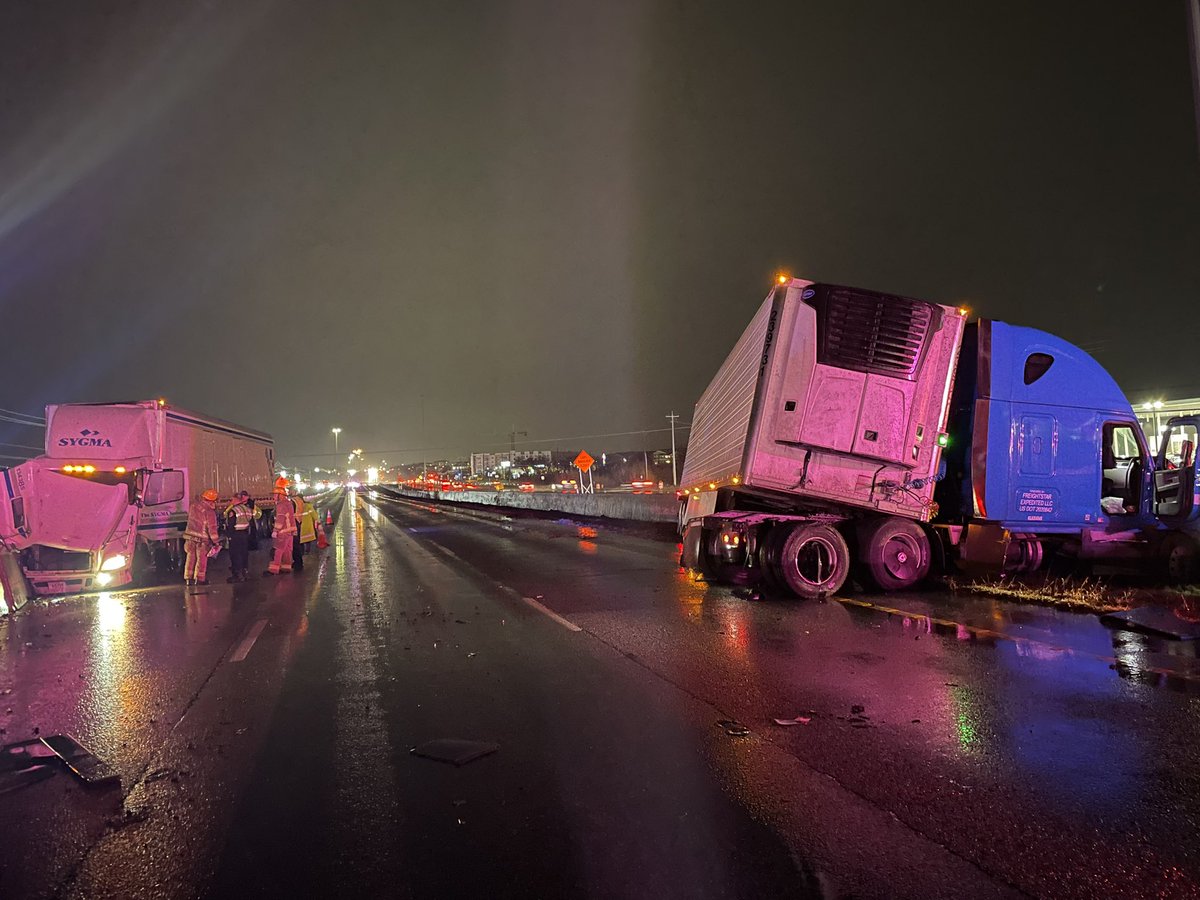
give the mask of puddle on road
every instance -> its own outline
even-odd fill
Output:
[[[1005,600],[980,601],[990,606],[988,613],[995,627],[978,626],[924,613],[913,612],[854,598],[838,598],[857,623],[871,627],[883,621],[887,627],[905,635],[928,634],[987,647],[1010,643],[1018,656],[1047,661],[1082,659],[1104,664],[1118,676],[1138,683],[1200,696],[1200,659],[1195,642],[1170,640],[1106,627],[1094,616],[1049,609],[1031,609],[1011,606]],[[1021,634],[1024,629],[1031,630],[1036,636]]]

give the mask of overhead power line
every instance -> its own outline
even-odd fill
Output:
[[[17,411],[0,408],[0,414],[31,421],[40,424],[45,424],[45,417],[34,414],[27,414]]]
[[[515,448],[512,441],[506,442],[485,443],[477,446],[485,448],[514,449],[521,446],[552,443],[560,444],[582,440],[643,435],[669,432],[671,428],[654,428],[649,429],[630,431],[579,435],[562,437],[515,441]],[[364,454],[381,456],[408,453],[430,452],[439,451],[461,446],[460,442],[453,445],[439,445],[433,446],[384,449],[365,449]],[[329,457],[331,453],[327,451],[322,453],[312,453],[290,454],[294,458]],[[676,424],[676,430],[690,430],[690,424]]]

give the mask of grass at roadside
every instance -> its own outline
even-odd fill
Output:
[[[1200,586],[1190,586],[1175,590],[1156,589],[1150,590],[1115,586],[1099,579],[1069,579],[1019,580],[1008,578],[990,578],[967,581],[948,577],[947,584],[953,592],[979,594],[1050,606],[1077,612],[1105,613],[1125,610],[1145,605],[1173,605],[1181,602],[1184,596],[1200,600]]]

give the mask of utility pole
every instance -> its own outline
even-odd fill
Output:
[[[670,420],[671,426],[671,449],[672,471],[672,486],[678,486],[677,474],[676,457],[675,422],[680,416],[673,412],[665,417]]]

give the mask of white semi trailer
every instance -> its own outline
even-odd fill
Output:
[[[224,502],[238,490],[247,490],[258,502],[270,502],[274,476],[274,450],[271,435],[153,401],[118,403],[78,403],[47,406],[45,454],[0,473],[0,539],[8,550],[18,553],[22,569],[34,593],[39,595],[67,593],[126,585],[152,563],[161,565],[178,558],[189,506],[204,489],[215,488]]]

